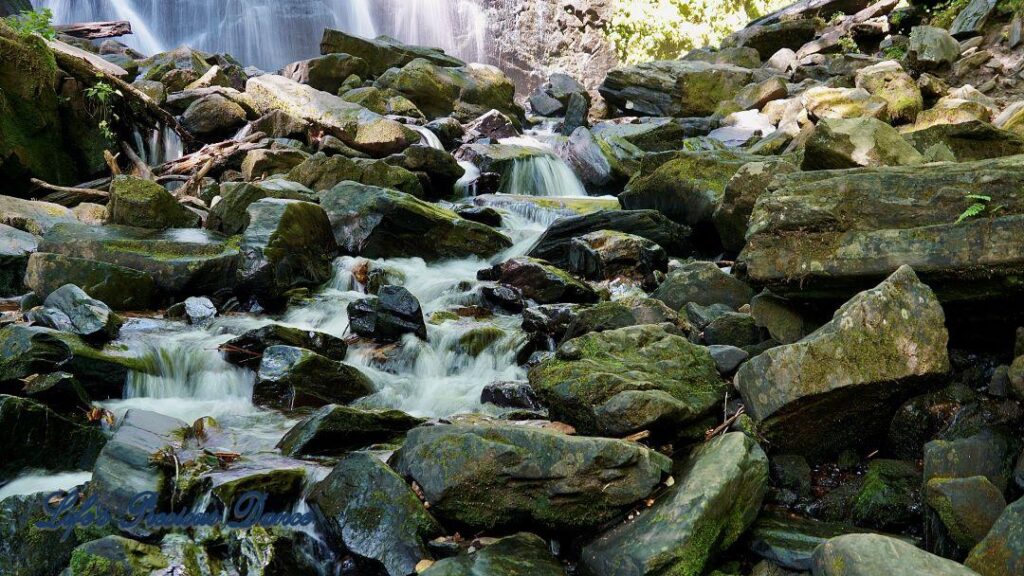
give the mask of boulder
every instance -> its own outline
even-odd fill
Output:
[[[423,198],[431,200],[449,200],[453,198],[455,185],[465,174],[465,170],[451,154],[443,150],[421,145],[417,145],[407,148],[401,157],[397,157],[393,160],[401,163],[401,167],[419,176],[425,175],[430,186],[424,186]]]
[[[320,46],[321,54],[346,54],[360,58],[368,64],[370,75],[377,76],[392,68],[399,68],[419,58],[425,59],[441,66],[458,67],[466,65],[461,60],[446,54],[441,49],[404,44],[397,40],[386,36],[379,36],[374,39],[367,39],[327,27],[324,31]]]
[[[998,0],[971,0],[958,13],[949,28],[949,32],[954,38],[961,39],[981,35],[984,27],[989,18],[997,9]]]
[[[566,272],[542,260],[526,257],[519,257],[508,260],[489,269],[481,270],[476,277],[481,280],[493,280],[518,289],[524,296],[541,304],[548,304],[561,302],[574,303],[595,303],[599,298],[598,294],[586,283],[576,279]]]
[[[937,515],[954,541],[963,548],[972,548],[986,536],[1006,507],[1006,501],[1002,492],[986,478],[982,476],[965,478],[934,478],[928,481],[925,488],[925,498],[928,505]]]
[[[212,94],[198,99],[189,106],[181,116],[181,126],[201,141],[211,143],[218,142],[229,138],[245,125],[247,120],[246,111],[239,104],[219,94]]]
[[[336,238],[344,253],[373,258],[420,257],[430,261],[477,256],[485,258],[511,247],[512,243],[507,237],[485,225],[463,219],[453,212],[400,192],[351,182],[344,182],[321,195],[321,204],[327,212]]]
[[[369,410],[330,404],[324,406],[302,420],[288,431],[277,445],[285,455],[295,457],[322,456],[337,456],[375,444],[391,442],[409,430],[423,423],[424,419],[411,416],[398,410]]]
[[[960,44],[944,29],[931,26],[916,26],[911,30],[910,41],[907,52],[907,58],[912,68],[921,71],[934,70],[951,66],[960,57]]]
[[[684,332],[690,328],[685,319],[681,320],[676,312],[658,300],[642,297],[627,297],[613,301],[603,302],[576,310],[563,328],[550,336],[556,341],[578,337],[591,332],[601,332],[638,325],[670,323],[679,326]]]
[[[36,523],[50,521],[51,517],[46,513],[48,498],[52,495],[44,492],[39,492],[34,494],[9,496],[0,501],[0,532],[5,536],[0,542],[0,573],[24,576],[48,576],[58,573],[67,566],[73,550],[78,544],[78,539],[72,534],[65,538],[63,530],[50,530],[39,528]],[[0,14],[4,3],[0,0]]]
[[[373,455],[366,453],[354,453],[342,459],[326,478],[317,484],[307,500],[317,519],[317,523],[334,545],[351,553],[374,566],[381,566],[388,576],[407,576],[417,572],[417,564],[430,557],[425,542],[442,534],[442,528],[426,509],[417,496],[395,472]]]
[[[740,90],[754,79],[754,73],[751,69],[725,64],[717,64],[699,61],[674,60],[651,62],[611,70],[599,88],[599,92],[609,104],[630,115],[685,117],[698,116],[708,116],[715,112],[719,102],[733,98]]]
[[[205,228],[229,235],[242,234],[250,224],[249,208],[251,204],[265,198],[271,198],[317,202],[317,197],[313,192],[301,184],[283,179],[273,179],[257,182],[228,182],[220,185],[220,200],[211,208],[205,223]],[[247,159],[257,150],[249,153]]]
[[[888,102],[883,98],[873,95],[863,88],[851,88],[816,86],[805,91],[800,98],[808,116],[813,119],[837,119],[870,117],[885,120],[888,113]]]
[[[761,57],[766,59],[782,49],[798,50],[805,44],[813,40],[817,32],[817,24],[813,18],[797,18],[790,20],[784,20],[776,23],[746,27],[732,34],[723,41],[722,45],[726,47],[748,47],[756,49]]]
[[[481,403],[487,403],[504,408],[512,408],[528,410],[542,410],[543,407],[529,383],[525,381],[501,381],[488,384],[482,390],[480,399]]]
[[[78,223],[77,219],[71,210],[61,205],[0,195],[0,224],[8,226],[35,235],[43,235],[57,225],[64,223]]]
[[[951,124],[938,124],[921,129],[902,133],[903,137],[922,153],[935,146],[940,145],[946,146],[953,154],[956,161],[965,162],[1024,154],[1024,137],[1009,131],[997,128],[987,122],[975,119]]]
[[[615,137],[598,137],[589,129],[581,127],[573,131],[567,140],[557,152],[573,170],[589,193],[618,192],[629,179],[638,167],[638,159],[643,156],[643,151],[623,138]]]
[[[670,467],[670,461],[660,454],[637,444],[614,439],[568,436],[552,430],[495,423],[478,425],[440,425],[416,428],[410,431],[403,445],[392,457],[392,464],[399,473],[417,483],[432,512],[440,519],[477,530],[510,529],[523,525],[554,531],[589,529],[608,521],[650,493]]]
[[[242,162],[241,169],[243,179],[247,182],[264,179],[277,174],[286,174],[309,158],[309,153],[299,150],[283,148],[281,149],[257,149],[249,151]],[[284,130],[287,128],[278,128]]]
[[[789,344],[797,342],[814,331],[819,326],[808,318],[804,311],[796,307],[792,302],[765,291],[752,298],[750,302],[751,314],[758,326],[766,329],[771,337],[780,344]]]
[[[569,254],[570,271],[590,280],[611,280],[618,277],[625,277],[641,280],[652,277],[655,272],[664,272],[668,265],[668,256],[662,248],[650,240],[637,236],[620,232],[601,230],[571,239]]]
[[[386,285],[379,290],[376,296],[355,301],[349,303],[347,309],[351,329],[355,334],[380,341],[389,342],[400,341],[405,334],[412,334],[424,341],[427,337],[427,329],[420,304],[416,297],[405,288],[400,286]]]
[[[109,202],[107,206],[107,217],[110,224],[124,225],[152,229],[185,228],[197,227],[200,222],[200,217],[178,202],[176,198],[162,186],[153,181],[129,176],[116,176],[111,184]]]
[[[748,162],[740,167],[725,185],[722,196],[712,216],[713,221],[724,248],[729,251],[740,252],[746,243],[745,236],[751,214],[758,198],[764,194],[768,186],[776,175],[792,173],[798,170],[797,166],[787,160],[777,159]]]
[[[752,552],[784,568],[803,574],[809,574],[813,566],[813,556],[819,546],[830,539],[847,534],[862,534],[868,531],[848,524],[817,521],[782,512],[766,512],[761,514],[749,531],[749,545]],[[808,467],[807,474],[809,483],[810,471]]]
[[[271,323],[248,331],[226,342],[223,351],[227,361],[242,365],[257,363],[267,347],[278,345],[291,346],[308,349],[332,360],[341,361],[345,359],[347,352],[347,345],[343,339],[321,332],[310,330],[304,330],[275,323]]]
[[[984,539],[973,548],[965,562],[966,566],[983,576],[1019,575],[1024,567],[1024,535],[1021,530],[1024,525],[1024,498],[1006,507]]]
[[[522,108],[514,101],[515,85],[501,70],[493,66],[481,64],[472,64],[460,67],[452,67],[436,64],[426,59],[416,59],[399,68],[392,68],[378,78],[374,86],[381,89],[393,89],[411,100],[424,115],[431,120],[450,115],[465,124],[495,109],[505,115],[518,125],[524,114]]]
[[[155,308],[158,301],[157,290],[152,276],[141,271],[114,264],[50,253],[36,252],[29,257],[24,277],[25,285],[41,298],[45,298],[62,286],[69,284],[78,286],[115,310],[145,310]]]
[[[318,192],[330,190],[342,182],[349,181],[396,190],[418,197],[424,197],[423,186],[415,174],[399,166],[393,166],[383,161],[363,159],[353,159],[340,155],[329,156],[320,153],[310,157],[293,168],[287,175],[287,179],[298,183]]]
[[[419,574],[423,576],[477,576],[485,574],[491,576],[565,576],[565,569],[559,560],[553,556],[546,542],[538,536],[524,532],[498,539],[480,550],[465,552],[453,557],[440,560]]]
[[[5,447],[5,456],[0,466],[0,483],[12,480],[27,469],[40,469],[55,472],[85,470],[90,469],[107,440],[98,426],[85,425],[58,414],[49,408],[33,400],[0,394],[0,439]],[[0,335],[0,351],[8,352],[7,339]]]
[[[281,76],[331,94],[337,94],[347,78],[354,74],[360,77],[366,77],[368,70],[367,62],[361,58],[347,53],[329,53],[320,57],[295,62],[285,67],[281,72]]]
[[[250,222],[241,239],[240,248],[241,256],[238,271],[238,289],[244,293],[253,295],[265,307],[272,308],[280,305],[287,297],[285,293],[296,288],[314,288],[326,282],[333,274],[332,262],[338,248],[326,212],[315,203],[294,200],[267,198],[252,203],[247,210]]]
[[[49,294],[44,301],[44,307],[60,312],[67,320],[69,331],[82,336],[85,340],[96,343],[101,343],[116,339],[124,320],[116,314],[104,303],[91,297],[80,288],[72,284],[66,284]]]
[[[935,126],[977,122],[990,122],[992,115],[992,111],[986,104],[958,97],[947,96],[938,100],[933,107],[921,112],[911,130],[922,130]]]
[[[633,521],[615,526],[584,546],[581,552],[581,561],[589,573],[604,576],[631,574],[641,576],[663,574],[694,575],[704,574],[709,563],[739,539],[756,518],[766,491],[768,476],[768,459],[756,442],[741,433],[727,433],[699,447],[689,458],[674,484],[649,509],[641,511]]]
[[[262,132],[270,138],[284,138],[305,141],[311,127],[310,123],[279,110],[274,110],[251,122],[253,132]]]
[[[857,70],[855,78],[856,87],[866,89],[870,94],[883,98],[887,103],[887,116],[892,123],[913,123],[923,108],[924,104],[922,93],[913,77],[905,71],[897,61],[888,60]]]
[[[815,576],[875,576],[881,574],[892,576],[915,576],[925,574],[937,576],[976,576],[973,571],[955,562],[931,554],[897,538],[875,534],[849,534],[829,539],[814,552],[812,572]]]
[[[805,145],[804,157],[802,165],[802,170],[840,169],[864,166],[901,166],[922,164],[926,159],[890,125],[872,117],[844,119],[823,119],[818,122]]]
[[[735,312],[730,311],[714,319],[705,326],[703,332],[703,342],[710,346],[719,346],[723,345],[741,348],[748,348],[759,344],[764,338],[762,332],[750,314]]]
[[[595,231],[604,230],[625,233],[647,239],[662,247],[671,255],[681,255],[688,254],[690,250],[688,239],[691,230],[687,227],[673,222],[656,210],[599,210],[586,214],[561,218],[551,224],[529,250],[528,256],[544,260],[557,267],[565,269],[570,267],[569,255],[572,239]]]
[[[8,297],[22,295],[26,290],[26,285],[23,281],[31,254],[35,252],[38,246],[39,238],[34,235],[0,223],[0,297]]]
[[[341,98],[349,102],[358,104],[374,112],[384,115],[397,115],[420,119],[424,118],[423,114],[414,103],[402,94],[393,89],[381,89],[371,86],[365,86],[351,89],[339,94]]]
[[[902,264],[910,265],[945,301],[981,301],[1006,295],[1005,279],[1019,274],[1017,235],[1024,223],[1020,213],[1024,208],[1018,201],[1023,155],[1005,158],[965,163],[931,164],[926,171],[912,166],[797,173],[778,177],[754,208],[740,267],[749,282],[768,287],[776,294],[798,299],[845,298],[894,272]],[[988,196],[1002,209],[991,214],[984,208],[981,214],[957,224],[962,213],[975,202],[967,194]],[[971,273],[982,261],[988,271],[983,277]],[[963,253],[962,246],[973,246],[969,254]]]
[[[811,455],[826,454],[869,441],[888,421],[882,414],[892,414],[902,400],[912,395],[923,379],[945,374],[949,369],[945,316],[931,289],[919,281],[911,268],[903,266],[876,288],[859,294],[841,307],[830,322],[799,342],[771,349],[745,363],[736,375],[735,384],[745,400],[748,413],[758,422],[758,430],[776,449]]]
[[[320,407],[332,403],[345,404],[372,393],[374,389],[372,381],[358,369],[343,362],[335,361],[309,350],[290,346],[276,345],[265,349],[260,363],[253,395],[254,403],[286,410],[304,406]]]
[[[41,403],[62,414],[72,413],[74,410],[91,406],[91,400],[82,385],[72,374],[65,372],[52,372],[47,374],[38,374],[28,377],[25,381],[22,393],[25,397]]]
[[[79,545],[72,553],[70,564],[67,572],[68,576],[145,576],[168,568],[169,562],[159,547],[116,535],[111,535]]]
[[[750,302],[755,293],[747,284],[720,268],[712,262],[694,261],[686,264],[670,273],[656,290],[650,296],[662,301],[672,309],[678,311],[691,302],[703,306],[715,304],[723,304],[735,310]]]
[[[245,91],[252,99],[258,111],[263,114],[278,110],[300,119],[320,126],[352,148],[372,155],[381,156],[400,151],[419,140],[419,134],[403,125],[336,96],[280,76],[264,75],[248,79]]]
[[[662,432],[670,436],[703,434],[708,417],[715,411],[725,395],[725,385],[708,350],[676,334],[671,325],[648,324],[592,333],[567,341],[559,347],[555,355],[532,368],[529,373],[530,384],[548,408],[552,418],[569,423],[582,433],[615,436],[623,436],[644,430]]]
[[[1008,487],[1016,454],[1011,443],[1004,434],[985,429],[968,437],[945,440],[939,439],[928,442],[924,447],[924,481],[928,482],[935,478],[960,479],[980,476],[986,478],[1002,492]]]

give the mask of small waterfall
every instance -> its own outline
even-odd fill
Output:
[[[511,169],[504,175],[500,192],[506,194],[554,197],[586,197],[587,193],[584,187],[567,163],[556,155],[549,145],[531,135],[512,138],[501,139],[501,143],[529,148],[538,152],[528,158],[514,160]]]
[[[384,33],[411,44],[440,48],[469,62],[484,62],[486,58],[486,43],[487,17],[486,10],[479,0],[377,0],[374,14],[380,24],[378,28]]]
[[[148,130],[146,137],[136,129],[134,136],[135,146],[143,160],[150,166],[157,166],[181,158],[184,153],[184,146],[178,134],[168,126],[164,125],[158,129]]]
[[[477,181],[481,174],[481,172],[477,166],[471,162],[462,160],[457,163],[466,171],[463,176],[455,182],[454,189],[461,197],[471,197],[476,195],[477,187]]]
[[[67,491],[92,479],[92,472],[75,472],[53,473],[41,470],[27,470],[20,473],[17,477],[0,487],[0,502],[8,497],[18,495],[27,495],[41,492],[46,493],[51,493],[59,491]]]
[[[432,131],[426,127],[410,124],[407,126],[420,134],[421,139],[421,143],[431,148],[440,150],[444,150],[444,147],[438,136]]]

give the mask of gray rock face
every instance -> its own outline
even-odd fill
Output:
[[[336,545],[383,568],[389,576],[406,576],[415,573],[418,562],[430,557],[425,546],[426,541],[441,534],[442,529],[399,475],[370,453],[355,453],[342,460],[322,482],[318,483],[308,498],[310,506],[318,518],[318,524]]]
[[[1024,569],[1024,511],[1024,498],[1006,507],[988,534],[970,553],[965,562],[967,566],[983,576],[1019,575]]]
[[[837,537],[829,540],[820,546],[814,554],[812,573],[816,576],[876,576],[882,574],[893,576],[915,576],[926,574],[937,576],[976,576],[975,572],[955,562],[933,555],[899,539],[875,534],[851,534]]]
[[[253,399],[256,404],[273,406],[284,409],[306,406],[318,407],[333,403],[344,404],[374,392],[372,381],[356,368],[342,362],[334,361],[308,350],[289,346],[276,345],[265,348],[257,376]]]
[[[112,311],[106,304],[89,296],[80,288],[72,284],[67,284],[53,292],[45,299],[44,306],[58,311],[66,317],[69,323],[70,331],[81,336],[85,339],[94,342],[102,343],[116,338],[123,323],[123,319]]]
[[[285,77],[310,86],[318,90],[333,94],[337,94],[347,78],[353,74],[360,77],[366,77],[368,70],[367,62],[361,58],[347,53],[330,53],[323,56],[306,60],[295,62],[287,66],[280,74]]]
[[[478,279],[487,280],[494,280],[517,289],[526,297],[541,304],[562,303],[595,303],[599,298],[596,292],[585,283],[573,277],[566,272],[542,260],[524,257],[519,257],[508,260],[489,269],[478,272]]]
[[[904,266],[877,287],[857,295],[836,312],[832,321],[799,342],[769,350],[747,362],[736,375],[735,384],[745,399],[748,412],[759,424],[759,430],[779,450],[809,454],[820,454],[856,445],[870,438],[875,424],[887,425],[888,421],[879,415],[894,412],[900,401],[912,395],[921,379],[944,374],[949,370],[948,339],[943,311],[930,288],[920,282],[910,268]]]
[[[43,299],[65,284],[74,284],[115,310],[143,310],[155,308],[158,298],[156,287],[152,276],[144,272],[123,266],[57,254],[36,252],[29,257],[24,277],[26,286]]]
[[[633,443],[601,438],[567,436],[553,431],[505,424],[487,424],[475,426],[444,425],[416,428],[409,433],[403,446],[393,455],[392,464],[399,473],[417,482],[433,513],[441,519],[478,529],[507,528],[523,525],[535,525],[550,530],[583,529],[600,525],[651,492],[671,464],[664,456]]]
[[[304,348],[336,361],[344,360],[347,353],[347,345],[344,340],[322,332],[303,330],[274,323],[248,331],[226,343],[225,358],[230,362],[245,365],[258,364],[260,356],[266,348],[276,345],[283,345]]]
[[[960,54],[960,45],[945,29],[929,26],[917,26],[912,29],[907,55],[912,67],[921,70],[931,70],[950,66],[956,61]]]
[[[626,113],[654,116],[689,117],[712,115],[720,101],[731,99],[753,79],[753,70],[725,64],[714,64],[706,62],[677,60],[652,62],[611,70],[598,91],[608,102]]]
[[[399,341],[404,334],[413,334],[424,341],[427,337],[427,330],[420,303],[405,287],[388,285],[381,288],[375,298],[368,298],[352,302],[348,306],[348,313],[350,321],[350,327],[354,333],[381,341]]]
[[[319,409],[296,425],[283,437],[278,446],[287,456],[339,456],[347,452],[373,444],[391,441],[408,430],[424,422],[422,418],[417,418],[397,410],[368,410],[336,405],[328,405]]]
[[[731,308],[736,309],[750,302],[755,293],[748,285],[734,276],[724,271],[712,262],[695,261],[687,264],[671,272],[657,289],[652,293],[651,297],[662,301],[674,310],[681,310],[688,302],[704,306],[715,304],[723,304]]]
[[[664,574],[701,575],[710,561],[740,538],[757,516],[766,490],[768,475],[768,460],[761,448],[743,433],[728,433],[701,446],[692,454],[673,486],[655,502],[654,506],[642,512],[632,522],[615,527],[584,546],[580,557],[589,572],[600,576],[627,575],[643,576]]]

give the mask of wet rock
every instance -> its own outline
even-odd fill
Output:
[[[754,295],[754,291],[746,284],[711,262],[693,261],[670,273],[658,288],[650,296],[662,301],[674,310],[681,310],[688,302],[704,306],[715,304],[723,304],[733,309],[738,308],[748,303]]]
[[[295,200],[265,198],[250,204],[247,210],[250,222],[242,237],[240,247],[241,259],[238,271],[238,289],[255,297],[266,309],[280,306],[290,289],[318,287],[331,277],[333,270],[331,263],[337,252],[337,246],[326,212],[317,204]]]
[[[440,425],[413,429],[392,459],[395,470],[418,483],[433,513],[443,520],[478,529],[507,528],[528,524],[548,530],[575,530],[595,527],[613,518],[627,507],[649,494],[670,466],[667,458],[637,444],[602,438],[568,436],[550,430],[506,424],[477,425]]]
[[[709,345],[728,345],[743,348],[755,345],[763,340],[761,331],[756,325],[755,321],[751,315],[737,312],[729,312],[713,320],[704,328],[703,337],[705,342]]]
[[[321,54],[348,54],[363,59],[370,67],[370,74],[377,76],[394,67],[401,67],[418,58],[424,59],[442,66],[456,67],[466,65],[461,60],[446,54],[441,49],[404,44],[397,40],[382,35],[374,39],[368,39],[346,33],[342,31],[326,28],[320,46]]]
[[[717,367],[720,374],[725,375],[731,374],[745,361],[750,357],[750,354],[742,349],[731,345],[709,345],[708,349]]]
[[[108,219],[110,223],[152,229],[183,228],[198,227],[200,220],[199,216],[183,206],[162,186],[153,181],[127,176],[116,176],[111,184],[110,197],[107,207]]]
[[[589,572],[602,575],[623,574],[651,575],[658,574],[702,574],[709,562],[739,539],[756,517],[765,493],[768,476],[768,460],[757,443],[741,433],[728,433],[701,446],[690,457],[674,485],[660,497],[649,510],[642,511],[633,522],[614,527],[583,547],[580,559]]]
[[[381,566],[389,576],[403,576],[415,573],[417,564],[422,560],[430,558],[424,542],[441,534],[442,529],[401,477],[373,455],[366,453],[354,453],[343,459],[324,480],[318,483],[307,500],[318,519],[318,524],[335,545],[376,566]]]
[[[222,349],[227,361],[243,365],[257,364],[265,349],[271,346],[283,345],[307,349],[333,360],[340,361],[345,359],[347,352],[347,345],[344,340],[326,333],[309,330],[304,330],[275,323],[271,323],[265,326],[247,331],[241,335],[226,342]]]
[[[877,459],[870,462],[857,490],[851,501],[848,519],[855,525],[883,530],[900,530],[919,523],[920,519],[921,485],[921,473],[915,463],[885,459]]]
[[[945,145],[953,154],[956,161],[964,162],[1016,155],[1024,153],[1024,138],[1010,131],[998,129],[986,122],[979,120],[971,120],[952,124],[938,124],[919,130],[903,133],[903,137],[922,152],[936,145]]]
[[[566,136],[571,135],[576,129],[589,127],[588,117],[590,109],[589,102],[589,98],[579,94],[573,94],[569,101],[566,111],[565,119],[561,129],[561,133]]]
[[[667,269],[668,257],[662,248],[648,239],[619,232],[601,230],[571,240],[569,253],[570,271],[592,280],[612,279],[623,276],[641,280],[650,276],[657,271],[663,272]]]
[[[922,71],[933,70],[950,66],[960,57],[960,45],[945,29],[931,26],[917,26],[911,30],[909,47],[907,53],[908,61],[913,68]]]
[[[217,310],[213,303],[206,297],[190,297],[183,302],[184,308],[184,315],[188,323],[191,325],[203,327],[209,325],[217,314]]]
[[[840,169],[862,166],[899,166],[920,164],[925,161],[921,154],[890,125],[874,118],[854,118],[850,119],[823,119],[817,124],[806,143],[802,169],[807,170]]]
[[[72,284],[67,284],[51,293],[44,301],[44,306],[58,311],[65,315],[70,324],[70,331],[81,336],[88,341],[96,343],[103,343],[117,338],[120,329],[124,321],[104,303],[91,297],[80,288]]]
[[[830,322],[800,342],[771,349],[743,365],[736,377],[735,384],[746,401],[747,409],[759,424],[759,430],[777,449],[810,454],[823,454],[865,442],[874,434],[873,423],[888,422],[881,414],[893,411],[900,398],[910,396],[922,379],[947,373],[949,366],[944,312],[930,289],[920,282],[909,267],[904,266],[876,288],[859,294],[841,307]],[[854,407],[849,400],[852,393],[859,399]],[[807,409],[813,409],[815,418],[806,418]]]
[[[51,519],[45,512],[49,494],[40,492],[35,494],[20,496],[11,496],[0,501],[0,532],[4,537],[0,542],[0,570],[5,574],[16,574],[20,576],[48,576],[59,573],[69,562],[72,551],[78,544],[77,538],[72,534],[66,540],[62,530],[45,530],[36,526],[36,522],[45,522]]]
[[[52,372],[69,361],[73,355],[71,349],[49,329],[14,324],[0,329],[0,366],[0,383],[23,379],[33,374]]]
[[[52,372],[48,374],[37,374],[26,379],[22,392],[25,397],[43,404],[61,413],[68,413],[91,405],[89,397],[82,386],[72,374],[65,372]]]
[[[245,91],[252,99],[259,112],[264,115],[278,109],[292,116],[324,127],[328,132],[356,150],[373,155],[382,156],[400,151],[419,140],[419,134],[401,124],[333,95],[280,76],[264,75],[248,79]]]
[[[923,98],[921,91],[913,77],[908,74],[898,62],[891,60],[887,60],[861,69],[856,72],[855,82],[857,87],[865,89],[871,94],[883,98],[887,103],[887,116],[890,121],[896,124],[903,123],[913,123],[924,106]]]
[[[530,410],[544,409],[535,392],[527,381],[502,381],[490,383],[483,388],[480,399],[482,403],[489,403],[502,408],[516,408]]]
[[[348,312],[351,330],[356,334],[381,341],[398,341],[406,334],[413,334],[424,341],[427,337],[427,330],[420,303],[408,290],[400,286],[386,285],[379,291],[376,298],[367,298],[349,303]]]
[[[0,439],[6,447],[4,460],[0,465],[0,481],[6,482],[13,479],[26,469],[41,469],[55,472],[81,470],[91,468],[106,441],[106,437],[98,427],[84,425],[56,413],[49,408],[33,400],[0,394]]]
[[[521,133],[516,123],[507,115],[497,110],[491,110],[466,125],[464,129],[466,141],[475,141],[487,139],[492,140],[497,140],[519,136]]]
[[[265,198],[316,201],[316,196],[312,191],[298,183],[282,179],[273,179],[250,183],[235,182],[220,184],[220,200],[211,209],[205,224],[205,228],[231,235],[240,234],[249,226],[250,220],[248,209],[251,204]]]
[[[502,224],[502,217],[500,213],[492,208],[484,206],[456,208],[456,213],[461,217],[465,219],[487,225],[493,227],[500,227]]]
[[[897,538],[873,534],[849,534],[830,539],[819,547],[814,554],[812,570],[816,576],[872,576],[880,574],[887,574],[891,576],[915,576],[921,574],[929,574],[937,576],[972,576],[973,572],[958,563],[933,555]]]
[[[265,114],[251,123],[252,133],[261,132],[272,138],[284,138],[300,140],[305,140],[312,126],[309,122],[301,119],[279,110],[275,110]]]
[[[1009,442],[1004,435],[987,429],[979,433],[968,437],[949,440],[934,440],[926,444],[924,450],[924,478],[926,483],[936,478],[968,478],[978,476],[985,477],[1000,490],[1005,490],[1008,485],[1015,455]]]
[[[450,150],[456,147],[465,133],[463,126],[458,120],[450,117],[443,117],[429,122],[424,126],[433,132],[441,141],[446,150]]]
[[[249,151],[242,162],[241,169],[243,179],[248,182],[262,179],[279,174],[286,174],[309,158],[309,154],[300,150],[281,148],[283,149],[258,149]],[[282,182],[282,180],[276,180],[270,182]]]
[[[367,62],[359,57],[344,53],[330,53],[323,56],[292,63],[282,70],[281,75],[297,82],[308,85],[318,90],[333,94],[337,94],[347,78],[354,74],[361,77],[365,77],[368,70]]]
[[[342,362],[332,360],[309,350],[290,346],[275,345],[265,349],[258,369],[253,399],[254,403],[287,410],[303,406],[318,407],[333,403],[345,404],[372,393],[374,389],[371,380],[355,367]]]
[[[595,231],[602,230],[626,233],[648,239],[665,249],[667,253],[675,255],[688,253],[690,249],[687,240],[690,234],[690,228],[673,222],[655,210],[602,210],[588,214],[558,219],[551,225],[530,249],[528,256],[544,260],[559,268],[566,268],[570,266],[569,255],[572,238],[580,237]]]
[[[850,533],[863,534],[866,530],[845,524],[823,522],[798,517],[788,514],[767,512],[762,514],[751,528],[749,534],[750,550],[759,556],[770,560],[787,569],[802,573],[809,572],[813,567],[813,556],[817,548],[827,540]]]
[[[517,289],[510,286],[500,285],[495,286],[485,286],[481,287],[481,294],[485,301],[505,310],[514,313],[518,313],[523,312],[525,305],[522,293]]]
[[[983,576],[991,576],[1019,574],[1024,564],[1024,535],[1021,530],[1024,525],[1024,498],[1006,507],[987,535],[970,553],[965,562],[967,566]]]
[[[70,576],[145,576],[168,567],[168,560],[162,553],[159,547],[115,535],[113,535],[79,545],[72,553],[68,572]]]
[[[181,118],[182,126],[197,138],[206,142],[216,142],[229,138],[245,125],[247,119],[245,110],[238,104],[218,94],[212,94],[197,100],[186,109]]]
[[[715,64],[706,62],[677,60],[650,62],[611,70],[598,90],[609,104],[631,115],[686,117],[711,115],[721,101],[730,99],[753,79],[753,70],[726,64]]]
[[[639,325],[670,323],[678,326],[685,331],[689,328],[685,320],[681,320],[676,312],[658,300],[641,297],[630,297],[607,302],[601,302],[592,306],[579,308],[562,331],[556,330],[551,334],[556,340],[569,339],[593,332],[601,332]]]
[[[592,193],[609,191],[607,192],[618,193],[639,166],[638,161],[644,151],[622,138],[612,136],[606,137],[598,137],[589,129],[581,127],[573,131],[558,153],[574,171],[587,190]]]
[[[277,445],[285,455],[296,457],[317,456],[336,456],[374,444],[390,442],[401,436],[407,431],[424,422],[424,419],[414,417],[397,410],[368,410],[331,404],[320,408],[291,428]]]
[[[321,203],[330,218],[335,235],[344,252],[371,258],[420,257],[430,261],[471,256],[489,257],[511,246],[511,240],[490,227],[458,217],[455,213],[396,191],[346,182],[322,194]]]
[[[465,175],[465,170],[452,155],[445,151],[421,145],[415,145],[406,149],[399,161],[396,156],[395,162],[400,161],[402,167],[411,172],[418,175],[426,175],[429,185],[424,187],[423,198],[433,200],[447,200],[453,198],[453,193],[456,182]]]
[[[925,495],[928,505],[938,516],[953,540],[960,546],[967,548],[973,547],[987,535],[1006,506],[1006,502],[1002,492],[987,479],[981,476],[965,478],[934,478],[928,481],[925,488]]]
[[[542,362],[529,371],[530,384],[549,408],[552,418],[569,423],[585,434],[623,436],[643,430],[653,430],[670,434],[694,434],[702,425],[724,396],[725,386],[721,380],[714,361],[706,348],[695,345],[673,333],[671,325],[641,325],[585,335],[562,344],[554,357]]]
[[[289,172],[286,178],[318,192],[330,190],[342,182],[349,181],[392,189],[419,197],[424,196],[423,187],[416,175],[400,166],[393,166],[381,161],[362,159],[353,159],[340,155],[330,156],[320,153],[307,159]]]
[[[38,238],[34,235],[0,223],[0,297],[6,297],[20,295],[27,291],[26,286],[23,281],[30,256],[38,247]]]
[[[585,283],[578,280],[566,272],[539,259],[523,257],[508,260],[489,269],[481,270],[476,277],[481,280],[494,280],[517,289],[527,298],[542,304],[561,303],[587,303],[596,302],[599,298],[596,292]]]
[[[745,236],[750,216],[759,197],[764,194],[768,185],[776,175],[798,171],[798,167],[785,159],[752,162],[742,165],[728,181],[724,188],[721,200],[716,207],[712,217],[723,246],[729,251],[739,252],[745,246]]]
[[[482,574],[497,576],[565,576],[565,570],[561,563],[552,555],[546,542],[538,536],[524,532],[499,539],[478,551],[462,553],[455,557],[442,559],[420,573],[424,576],[474,576]]]

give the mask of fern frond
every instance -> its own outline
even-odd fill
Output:
[[[968,207],[959,217],[955,224],[959,224],[966,220],[977,216],[983,213],[986,209],[986,205],[982,203],[975,203]]]

